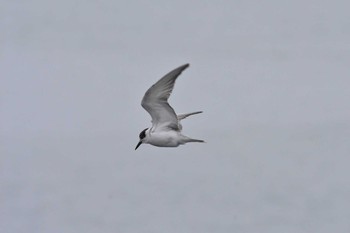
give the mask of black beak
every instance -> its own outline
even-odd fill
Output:
[[[142,143],[142,141],[139,141],[135,149],[136,150]]]

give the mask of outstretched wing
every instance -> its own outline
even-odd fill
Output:
[[[168,104],[168,99],[174,87],[177,78],[190,64],[185,64],[175,69],[167,74],[152,86],[148,89],[143,98],[141,104],[144,109],[150,114],[152,118],[153,130],[156,131],[162,128],[169,128],[173,130],[179,130],[178,119],[176,114],[173,108]]]

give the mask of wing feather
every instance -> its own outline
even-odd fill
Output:
[[[150,114],[152,118],[153,130],[156,130],[160,128],[166,127],[170,129],[176,130],[180,130],[178,123],[178,119],[176,114],[173,108],[168,104],[168,99],[174,87],[177,78],[190,64],[185,64],[173,70],[167,74],[158,81],[147,90],[142,100],[141,104],[144,109]]]

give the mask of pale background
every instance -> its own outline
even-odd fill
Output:
[[[102,1],[2,1],[0,11],[1,144],[0,177],[0,233],[151,232],[248,232],[271,233],[350,232],[350,36],[349,1],[119,1],[112,0]],[[160,148],[144,145],[134,152],[139,132],[150,125],[150,116],[140,107],[140,101],[147,88],[169,71],[185,63],[192,64],[179,78],[170,102],[178,113],[203,110],[203,114],[190,117],[183,122],[185,135],[206,140],[207,144],[189,144],[176,148]]]

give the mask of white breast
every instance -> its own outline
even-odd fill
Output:
[[[179,134],[175,131],[170,131],[166,132],[157,132],[151,133],[147,136],[149,136],[147,142],[148,143],[155,146],[162,147],[176,147],[182,144],[180,138],[181,140],[181,135]]]

